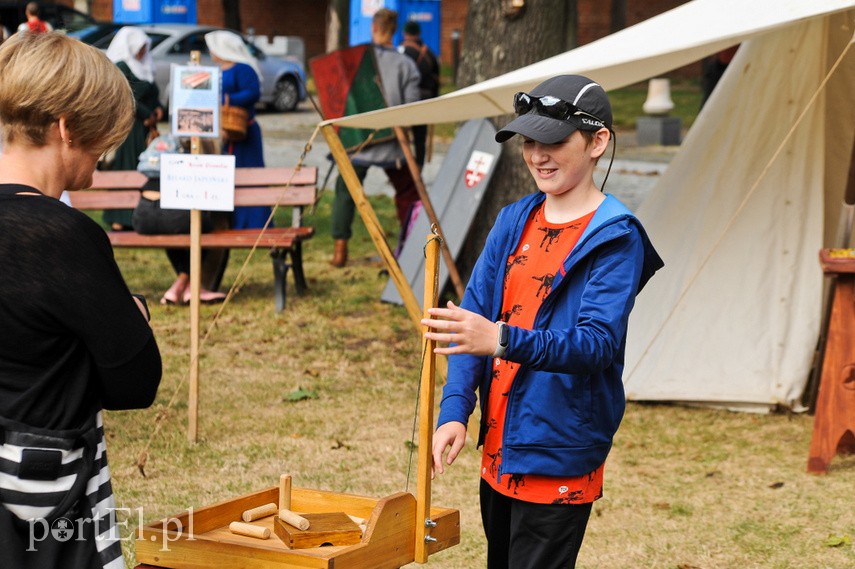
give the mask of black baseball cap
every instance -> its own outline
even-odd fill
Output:
[[[516,134],[546,144],[555,144],[564,140],[576,130],[596,131],[604,127],[613,132],[611,106],[605,90],[598,84],[589,78],[579,75],[560,75],[542,82],[529,92],[515,95],[515,106],[519,115],[495,134],[495,140],[501,143],[507,141]],[[539,99],[549,97],[560,100],[555,106],[543,107]],[[567,118],[555,118],[549,115],[559,115]],[[516,106],[517,100],[521,101],[522,105]],[[563,113],[551,112],[555,110],[565,111]],[[552,103],[552,98],[543,99]]]

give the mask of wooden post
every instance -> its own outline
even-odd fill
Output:
[[[454,258],[447,245],[442,228],[424,184],[417,164],[412,154],[406,137],[401,127],[393,127],[403,152],[425,212],[428,216],[430,223],[435,229],[442,240],[440,244],[443,257],[458,298],[463,299],[464,289]]]
[[[200,292],[201,268],[201,210],[192,209],[190,213],[190,290],[191,294],[190,303],[190,364],[188,410],[188,440],[193,443],[197,442],[198,434],[198,407],[199,373],[200,333],[200,304],[199,300]]]
[[[429,535],[433,524],[430,518],[432,455],[432,439],[434,419],[434,398],[436,367],[435,342],[422,337],[422,364],[419,401],[419,427],[415,533],[416,537],[414,560],[419,563],[427,563],[429,554],[428,547],[430,542],[435,540]],[[424,279],[424,317],[429,318],[428,309],[436,306],[438,298],[438,268],[440,241],[438,235],[428,235],[425,250],[426,257]],[[423,335],[429,329],[423,325],[422,329]]]
[[[325,124],[321,128],[335,162],[362,219],[403,301],[405,307],[416,326],[420,328],[422,315],[418,302],[389,245],[381,225],[372,207],[368,201],[361,184],[344,147],[334,127],[330,124]]]
[[[201,254],[201,211],[193,208],[190,212],[190,290],[191,294],[190,303],[190,359],[189,382],[188,411],[188,440],[192,443],[196,443],[198,439],[198,411],[199,377],[200,327]],[[191,154],[201,154],[201,139],[197,137],[191,137]],[[191,64],[196,65],[200,64],[200,51],[191,51]]]

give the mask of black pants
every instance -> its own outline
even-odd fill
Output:
[[[132,218],[134,230],[141,234],[149,235],[166,234],[190,234],[190,210],[180,210],[160,209],[160,201],[152,201],[142,198],[133,212]],[[167,256],[176,273],[190,274],[190,254],[189,249],[166,249]],[[202,232],[210,232],[213,228],[210,212],[202,212]],[[207,250],[202,250],[203,261],[207,255]]]
[[[583,540],[592,504],[537,504],[509,498],[495,491],[482,478],[480,490],[482,520],[488,544],[488,569],[562,569],[573,568]]]

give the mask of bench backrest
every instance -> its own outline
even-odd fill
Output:
[[[303,167],[296,174],[293,168],[235,168],[235,206],[270,206],[274,205],[302,207],[314,205],[317,199],[317,167]],[[132,209],[136,206],[140,198],[140,192],[147,180],[145,175],[136,171],[96,171],[93,175],[92,188],[68,193],[73,207],[83,210]]]

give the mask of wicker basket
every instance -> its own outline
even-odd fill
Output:
[[[225,141],[241,141],[246,138],[249,115],[248,111],[241,107],[233,106],[230,105],[228,95],[226,95],[224,104],[221,108],[221,127],[225,135]]]

